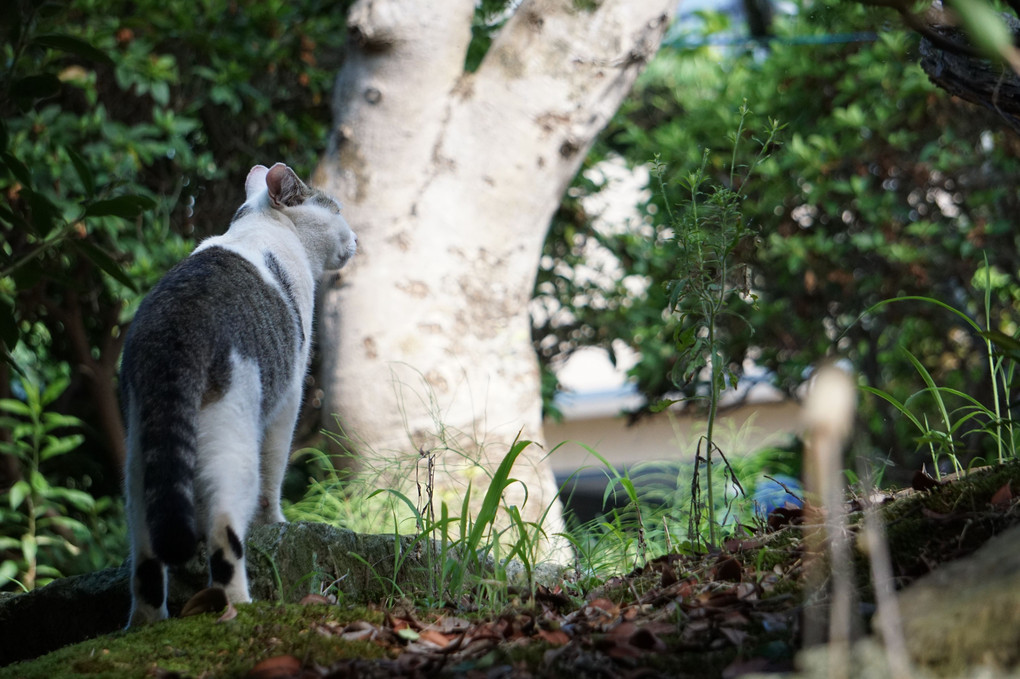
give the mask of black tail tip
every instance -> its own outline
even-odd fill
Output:
[[[182,564],[192,557],[197,549],[198,537],[193,526],[177,525],[172,527],[166,527],[155,529],[150,529],[152,548],[158,558],[165,563],[172,565]]]

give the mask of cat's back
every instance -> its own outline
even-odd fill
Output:
[[[204,373],[227,360],[233,352],[254,360],[266,368],[286,369],[283,363],[290,363],[288,353],[279,350],[300,343],[300,329],[290,304],[277,286],[270,284],[256,265],[246,257],[230,249],[214,245],[199,249],[172,268],[144,299],[133,320],[125,340],[122,369],[129,377],[171,373],[187,364]]]

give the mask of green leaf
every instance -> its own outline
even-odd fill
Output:
[[[162,106],[166,106],[169,104],[170,96],[169,83],[162,81],[152,83],[150,90],[150,94],[156,102]]]
[[[113,216],[130,219],[136,217],[145,211],[153,208],[156,204],[153,199],[143,196],[127,195],[98,201],[90,204],[85,207],[84,217],[98,217]]]
[[[21,552],[26,561],[30,563],[34,563],[38,552],[38,546],[34,536],[30,534],[25,534],[21,540]]]
[[[682,402],[681,400],[669,399],[662,399],[651,405],[648,409],[653,413],[658,413],[662,412],[674,404]]]
[[[69,378],[63,377],[52,380],[40,394],[40,401],[41,405],[46,406],[54,402],[67,388],[70,382]]]
[[[23,163],[9,152],[5,151],[0,154],[0,159],[3,163],[20,183],[26,186],[31,185],[32,181],[31,173]]]
[[[54,33],[36,36],[32,42],[37,45],[77,55],[91,61],[113,65],[114,61],[108,54],[82,39],[71,35]]]
[[[57,428],[70,427],[80,427],[84,426],[82,420],[74,416],[61,413],[51,412],[47,412],[43,414],[42,420],[44,427],[47,432]]]
[[[41,237],[48,235],[57,221],[61,219],[60,209],[47,197],[33,190],[26,188],[20,193],[26,198],[31,210],[31,222],[33,230]]]
[[[89,493],[80,490],[64,488],[57,486],[53,486],[48,489],[47,497],[52,500],[56,499],[66,501],[80,511],[89,511],[93,509],[95,505],[95,500]]]
[[[121,265],[102,249],[88,240],[73,241],[74,247],[109,276],[134,292],[138,292],[137,286]]]
[[[997,330],[988,330],[978,333],[983,337],[994,345],[998,351],[1007,356],[1015,361],[1020,361],[1020,341]]]
[[[627,477],[620,477],[619,482],[624,489],[631,503],[636,504],[638,503],[638,497],[635,485],[631,479]]]
[[[502,495],[506,488],[515,481],[509,477],[511,470],[520,454],[527,448],[533,444],[531,441],[516,439],[510,450],[503,459],[491,479],[465,545],[468,550],[475,550],[481,544],[481,540],[486,530],[490,529],[496,515]]]
[[[90,532],[87,526],[80,521],[66,516],[51,516],[40,519],[37,523],[38,528],[49,528],[53,527],[78,534],[87,536]],[[66,540],[61,540],[62,543],[66,544]],[[88,511],[88,506],[85,510]]]
[[[51,487],[50,483],[42,473],[37,470],[32,470],[29,476],[29,483],[34,490],[41,495],[45,496],[50,491]]]
[[[40,74],[23,77],[12,84],[10,92],[12,97],[21,99],[34,100],[52,97],[59,92],[61,85],[60,81],[54,74]]]
[[[31,492],[31,487],[25,480],[19,480],[12,485],[8,492],[10,505],[11,509],[18,509]]]
[[[11,560],[4,560],[0,565],[0,587],[5,586],[7,582],[14,581],[19,571],[17,564]]]
[[[17,415],[21,415],[27,417],[31,417],[32,412],[29,406],[24,402],[14,399],[0,399],[0,409]]]
[[[80,446],[84,440],[84,436],[80,435],[73,435],[62,437],[50,437],[50,439],[40,452],[40,460],[42,461],[68,453]]]
[[[79,153],[68,147],[64,147],[81,181],[87,197],[92,197],[95,193],[95,180],[93,172],[85,160]]]

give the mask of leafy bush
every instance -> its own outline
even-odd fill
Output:
[[[243,180],[252,164],[284,160],[307,176],[325,145],[330,126],[328,97],[343,36],[344,3],[309,0],[288,3],[86,0],[64,3],[23,0],[4,4],[0,46],[7,69],[0,76],[0,333],[5,359],[0,365],[0,397],[10,395],[10,367],[46,382],[68,373],[72,383],[56,408],[72,412],[89,424],[82,450],[67,458],[96,478],[101,492],[118,492],[124,434],[116,401],[115,376],[124,329],[142,296],[170,266],[191,251],[195,238],[222,231],[243,198]]]
[[[21,478],[0,494],[0,590],[14,585],[24,590],[30,590],[60,576],[65,569],[90,570],[119,562],[123,551],[124,535],[119,506],[108,498],[97,500],[85,489],[75,487],[74,483],[53,483],[58,475],[47,473],[55,461],[81,444],[80,421],[76,418],[46,410],[67,386],[68,380],[57,380],[42,390],[31,381],[21,381],[25,400],[1,399],[0,407],[0,427],[10,432],[10,441],[0,442],[0,453],[11,456],[18,464]]]
[[[679,319],[664,316],[675,265],[664,199],[654,191],[640,207],[642,221],[619,233],[598,232],[580,202],[600,189],[596,161],[607,156],[624,157],[631,166],[645,166],[657,155],[670,171],[663,179],[671,186],[701,165],[703,148],[721,149],[743,99],[758,115],[787,122],[783,152],[762,172],[743,203],[745,219],[761,228],[761,241],[748,258],[750,290],[758,297],[756,306],[720,321],[729,368],[739,375],[745,357],[770,370],[776,384],[792,394],[813,362],[833,352],[849,357],[868,383],[904,398],[919,387],[919,375],[899,350],[907,346],[938,383],[989,402],[985,344],[969,334],[969,327],[922,303],[897,305],[856,323],[862,311],[895,296],[924,296],[946,301],[977,320],[984,317],[983,293],[972,284],[985,252],[1000,277],[986,326],[1012,336],[1017,332],[1014,302],[1020,282],[1013,255],[1019,246],[1013,222],[1020,203],[1014,185],[1020,145],[993,115],[943,95],[916,65],[917,37],[886,26],[869,42],[832,40],[832,34],[856,34],[883,25],[883,17],[856,3],[800,3],[797,15],[777,20],[776,37],[766,49],[706,48],[661,51],[600,141],[600,154],[592,155],[589,175],[578,179],[545,246],[547,257],[536,288],[540,302],[562,311],[535,332],[545,362],[582,344],[611,348],[620,340],[641,353],[632,375],[652,403],[676,388],[669,378],[681,357],[673,345]],[[912,426],[889,404],[871,399],[862,404],[871,446],[914,468],[921,456]],[[610,280],[593,282],[582,268],[593,245],[619,262],[621,271]],[[972,454],[985,453],[988,441],[972,436],[964,444]],[[706,174],[724,178],[726,166],[710,159]],[[695,381],[683,390],[691,396],[704,387]],[[712,30],[726,28],[726,21],[717,17]]]
[[[243,180],[252,164],[285,160],[303,174],[310,174],[331,129],[328,96],[344,35],[345,3],[316,1],[280,2],[75,0],[71,2],[13,0],[0,6],[0,49],[5,67],[0,74],[0,395],[11,403],[19,388],[10,375],[21,372],[30,383],[54,384],[68,377],[69,385],[48,408],[80,417],[87,425],[80,430],[81,445],[59,457],[60,475],[43,477],[81,485],[88,479],[97,507],[117,505],[104,495],[118,494],[124,450],[115,376],[125,327],[143,295],[170,266],[191,251],[195,238],[222,231],[243,197]],[[23,488],[27,473],[6,447],[0,455],[0,488]],[[4,445],[18,443],[0,431]]]

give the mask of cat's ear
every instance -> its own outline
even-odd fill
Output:
[[[256,165],[250,170],[245,182],[246,200],[249,200],[262,191],[266,189],[266,176],[269,171],[264,165]]]
[[[271,202],[274,207],[293,206],[301,204],[304,200],[307,189],[303,182],[298,177],[291,168],[282,163],[277,163],[266,173],[266,183],[268,187]]]

